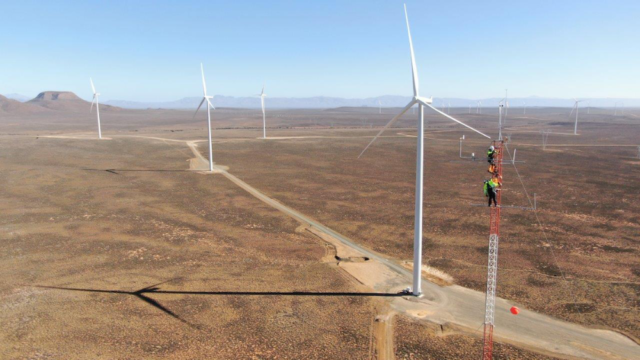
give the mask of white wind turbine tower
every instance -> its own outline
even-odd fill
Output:
[[[381,102],[379,98],[378,100],[379,110],[379,114],[381,114]]]
[[[95,102],[97,113],[98,133],[99,140],[100,139],[102,139],[101,132],[101,127],[99,109],[99,101],[98,99],[100,94],[96,92],[96,90],[93,83],[92,78],[90,78],[91,87],[93,92],[93,97],[91,105],[90,112],[92,112],[92,109]]]
[[[585,100],[578,100],[574,98],[575,103],[570,114],[570,116],[572,115],[575,110],[576,114],[574,129],[574,135],[577,135],[578,116],[579,112],[579,103]]]
[[[208,96],[207,93],[206,84],[203,67],[201,62],[201,70],[203,86],[203,92],[204,94],[201,102],[196,110],[193,119],[205,101],[207,102],[208,129],[208,134],[209,156],[209,171],[213,172],[212,146],[212,136],[211,119],[211,115],[210,111],[212,108],[215,109],[210,100],[214,96]]]
[[[428,107],[447,118],[460,124],[489,139],[490,137],[435,108],[432,104],[434,97],[428,98],[419,96],[419,83],[407,12],[405,3],[404,8],[408,34],[411,57],[411,64],[413,83],[413,98],[405,107],[402,111],[387,123],[358,156],[359,159],[376,139],[412,107],[417,104],[419,108],[419,112],[417,128],[417,148],[416,171],[415,211],[414,228],[414,249],[413,272],[413,285],[412,292],[414,296],[419,296],[421,292],[422,249],[423,211],[423,191],[424,169],[424,107]]]
[[[263,139],[266,139],[266,123],[265,104],[264,99],[266,96],[266,94],[264,92],[265,85],[264,87],[264,84],[261,93],[262,94],[257,95],[260,97],[261,103],[262,112],[263,118]]]
[[[482,105],[482,101],[478,101],[477,104],[476,114],[482,113],[481,112],[480,108]]]

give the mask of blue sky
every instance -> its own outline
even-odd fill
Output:
[[[32,96],[43,90],[70,90],[85,98],[90,98],[89,76],[93,78],[104,100],[164,101],[201,95],[199,64],[203,61],[210,93],[237,96],[257,95],[264,81],[269,96],[305,97],[310,96],[365,97],[384,95],[410,95],[412,90],[408,46],[402,1],[275,1],[22,1],[2,1],[2,19],[0,23],[0,94],[17,93]],[[553,97],[617,97],[640,98],[640,0],[426,1],[407,1],[423,96],[478,98],[502,96],[506,87],[510,97],[538,96]]]

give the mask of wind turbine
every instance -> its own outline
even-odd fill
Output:
[[[381,102],[379,98],[378,100],[379,110],[379,114],[381,114]]]
[[[499,101],[499,125],[498,123],[499,129],[499,133],[498,140],[503,140],[502,133],[504,119],[506,119],[506,110],[503,118],[503,110],[506,109],[506,105],[507,101],[506,97]]]
[[[415,297],[421,295],[422,248],[423,212],[424,155],[424,107],[428,107],[449,119],[466,127],[471,130],[488,138],[490,137],[435,108],[432,104],[434,97],[428,98],[419,96],[419,82],[412,42],[406,5],[404,7],[408,34],[411,58],[411,64],[413,83],[413,98],[398,115],[393,118],[387,123],[358,156],[359,159],[364,153],[383,132],[391,126],[412,107],[417,104],[419,108],[419,112],[417,128],[417,148],[416,171],[415,211],[414,228],[414,248],[413,271],[413,284],[412,293]]]
[[[504,115],[503,120],[503,121],[506,126],[506,121],[509,107],[508,94],[508,89],[505,89],[505,98],[504,98],[500,101],[503,102]],[[499,139],[502,140],[502,138]]]
[[[260,97],[261,103],[262,112],[263,118],[263,139],[266,139],[266,123],[265,106],[264,97],[265,99],[266,95],[264,92],[265,85],[264,87],[264,84],[261,93],[262,94],[257,95]]]
[[[213,172],[212,145],[212,139],[211,118],[210,109],[215,109],[210,100],[214,96],[208,96],[207,93],[204,71],[202,63],[201,64],[201,70],[203,86],[203,92],[204,94],[202,100],[199,105],[194,114],[193,119],[197,114],[197,113],[205,101],[207,102],[208,129],[208,134],[209,156],[209,171]]]
[[[574,129],[574,135],[577,135],[578,116],[579,110],[579,103],[585,100],[578,100],[574,98],[575,103],[570,114],[570,116],[572,115],[574,110],[575,110],[576,114]]]
[[[505,120],[508,113],[509,104],[508,97],[508,89],[505,89]]]
[[[92,112],[92,109],[95,102],[96,106],[97,114],[98,132],[98,135],[99,139],[102,139],[101,132],[101,127],[99,109],[99,101],[98,99],[100,94],[96,92],[96,90],[93,83],[92,78],[90,78],[91,87],[93,92],[93,97],[91,105],[90,112]]]
[[[503,111],[504,105],[500,103],[499,106],[499,131],[498,140],[503,140],[502,133],[503,124],[502,126],[503,119]],[[506,118],[506,115],[505,116]]]
[[[482,101],[478,101],[477,104],[476,114],[482,113],[481,112],[480,108],[482,105]]]

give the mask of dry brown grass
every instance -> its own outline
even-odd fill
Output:
[[[540,143],[539,134],[523,127],[547,127],[543,122],[527,124],[513,120],[514,141],[510,145],[526,163],[517,164],[529,194],[538,193],[539,216],[545,229],[544,235],[533,212],[511,209],[503,211],[500,251],[499,296],[516,301],[526,307],[585,325],[615,329],[636,337],[640,336],[638,318],[640,272],[637,261],[640,224],[640,169],[632,160],[637,154],[637,147],[582,147],[560,146],[544,152],[536,145]],[[355,157],[370,139],[347,137],[361,135],[363,131],[323,133],[341,135],[345,138],[291,140],[226,144],[218,156],[220,162],[231,167],[233,173],[267,194],[308,215],[374,250],[407,261],[412,257],[414,160],[415,138],[396,137],[380,139],[359,161]],[[488,230],[488,214],[483,207],[470,207],[470,203],[485,203],[480,188],[487,171],[484,162],[457,162],[458,139],[463,131],[427,133],[425,208],[425,263],[452,275],[458,284],[482,291],[485,285]],[[583,124],[581,136],[551,135],[549,144],[636,144],[640,129],[637,124],[607,124],[595,117]],[[522,187],[512,166],[505,169],[505,204],[529,206]],[[480,154],[488,144],[469,135],[464,152]],[[555,132],[568,131],[561,126],[555,126]],[[386,135],[396,135],[397,131],[390,130]]]
[[[482,335],[472,336],[460,333],[447,331],[443,332],[435,325],[430,326],[398,315],[395,322],[396,359],[419,359],[424,360],[431,359],[435,360],[444,359],[472,359],[481,358],[482,352]],[[493,359],[504,359],[549,360],[557,358],[518,348],[498,342],[494,342]]]
[[[256,200],[220,176],[206,176],[190,172],[123,171],[137,169],[185,169],[186,162],[180,148],[170,144],[124,140],[90,142],[79,140],[28,139],[2,140],[0,166],[11,171],[1,171],[0,210],[4,215],[1,222],[0,272],[4,280],[0,286],[0,358],[58,358],[62,359],[171,357],[176,359],[219,358],[364,358],[369,352],[371,311],[374,301],[368,298],[343,296],[260,296],[232,295],[144,294],[176,315],[172,315],[133,295],[40,288],[39,285],[112,291],[134,291],[163,281],[161,290],[189,291],[284,292],[298,291],[343,293],[362,290],[321,260],[325,247],[313,237],[294,231],[299,224]],[[116,174],[87,168],[119,168]]]
[[[184,171],[192,154],[184,144],[122,138],[102,142],[35,138],[40,135],[80,129],[94,131],[84,115],[72,114],[49,118],[9,119],[0,124],[0,167],[2,222],[0,272],[7,281],[0,285],[1,316],[0,353],[3,357],[104,358],[132,357],[227,358],[255,356],[290,358],[366,358],[369,354],[375,301],[365,298],[333,297],[149,295],[184,321],[183,322],[131,295],[66,291],[36,288],[32,284],[133,291],[166,280],[161,289],[196,291],[348,291],[361,290],[324,261],[326,247],[314,237],[296,231],[297,223],[244,193],[220,176],[206,176]],[[640,177],[635,148],[585,148],[561,147],[542,153],[537,146],[540,135],[521,131],[544,126],[537,120],[516,121],[515,146],[525,164],[518,165],[528,190],[539,193],[539,213],[549,239],[545,240],[532,213],[505,209],[501,237],[499,295],[545,313],[591,326],[612,328],[638,337],[639,269],[637,259],[638,252]],[[268,195],[379,252],[410,262],[412,251],[415,138],[399,136],[381,139],[359,162],[356,157],[373,131],[325,130],[271,131],[272,136],[328,135],[333,138],[271,141],[256,141],[257,131],[216,131],[215,162],[230,167],[230,172]],[[485,172],[484,163],[456,162],[459,131],[428,133],[424,263],[453,276],[457,284],[484,291],[488,219],[485,209],[467,204],[484,202],[480,188]],[[184,139],[204,139],[203,123],[189,121],[190,113],[155,111],[111,114],[111,123],[105,120],[105,135],[146,135]],[[454,335],[442,338],[408,332],[406,320],[400,320],[396,332],[406,339],[397,344],[398,354],[438,358],[438,354],[476,355],[477,339]],[[638,139],[638,128],[628,120],[586,118],[582,137],[551,136],[549,143],[632,143]],[[309,111],[298,114],[284,111],[274,126],[295,127],[312,125],[316,118],[351,126],[359,124],[363,114]],[[506,170],[504,203],[522,205],[526,202],[512,170]],[[234,123],[235,111],[221,111],[219,127],[247,126],[255,120],[248,113]],[[465,152],[481,153],[487,144],[476,139],[465,145]],[[504,354],[535,356],[510,347]],[[488,117],[477,117],[473,125],[486,126]],[[369,114],[375,124],[382,124],[386,117]],[[554,126],[561,132],[567,125]]]

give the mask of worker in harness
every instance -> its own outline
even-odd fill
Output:
[[[501,188],[502,186],[502,181],[501,183],[502,177],[503,176],[498,175],[498,173],[497,172],[492,175],[491,183],[492,182],[497,185],[498,188]]]
[[[489,165],[488,172],[492,175],[497,174],[497,166],[495,164],[491,163]]]
[[[487,198],[488,196],[488,205],[490,208],[491,204],[492,200],[493,200],[494,206],[497,207],[496,195],[497,195],[498,188],[500,183],[497,180],[497,178],[495,178],[496,182],[494,182],[494,179],[489,180],[485,180],[484,185],[484,193]]]
[[[497,154],[494,146],[493,145],[488,149],[487,154],[487,161],[492,164],[494,163],[494,158]]]

